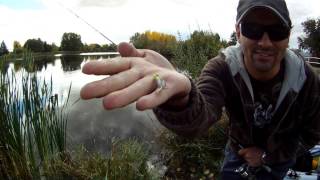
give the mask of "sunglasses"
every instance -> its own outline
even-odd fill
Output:
[[[270,40],[273,41],[280,41],[285,39],[289,37],[290,32],[290,28],[282,24],[263,25],[255,23],[246,23],[242,22],[240,25],[241,33],[248,38],[253,40],[257,40],[261,39],[265,31],[266,33],[267,31]]]

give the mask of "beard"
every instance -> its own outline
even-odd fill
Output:
[[[262,72],[266,72],[270,71],[275,67],[278,60],[277,59],[277,55],[276,51],[272,49],[267,49],[257,48],[252,51],[251,60],[252,66],[258,71]]]

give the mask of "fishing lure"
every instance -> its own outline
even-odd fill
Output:
[[[158,74],[154,74],[153,77],[154,81],[155,80],[157,87],[157,88],[156,92],[159,93],[160,93],[160,91],[166,88],[166,81],[161,78]]]

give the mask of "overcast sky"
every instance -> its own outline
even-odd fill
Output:
[[[66,9],[70,9],[76,13],[81,17],[116,43],[123,41],[129,41],[130,36],[137,32],[143,32],[147,30],[169,33],[175,35],[179,32],[184,36],[198,29],[211,31],[220,35],[223,39],[228,40],[231,34],[234,30],[236,11],[238,0],[63,0],[0,0],[0,13],[1,17],[0,26],[0,41],[4,40],[8,48],[12,50],[12,45],[14,40],[19,41],[22,46],[27,39],[35,38],[39,38],[50,43],[54,42],[59,46],[63,32],[74,32],[81,35],[83,42],[88,44],[93,43],[105,44],[109,42]],[[297,37],[302,35],[302,31],[301,22],[311,18],[320,18],[320,0],[287,0],[287,4],[289,9],[292,21],[294,26],[290,41],[290,48],[298,48]]]

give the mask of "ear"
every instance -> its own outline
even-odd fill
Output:
[[[236,34],[237,39],[240,44],[240,33],[241,35],[240,30],[240,24],[235,24]]]

